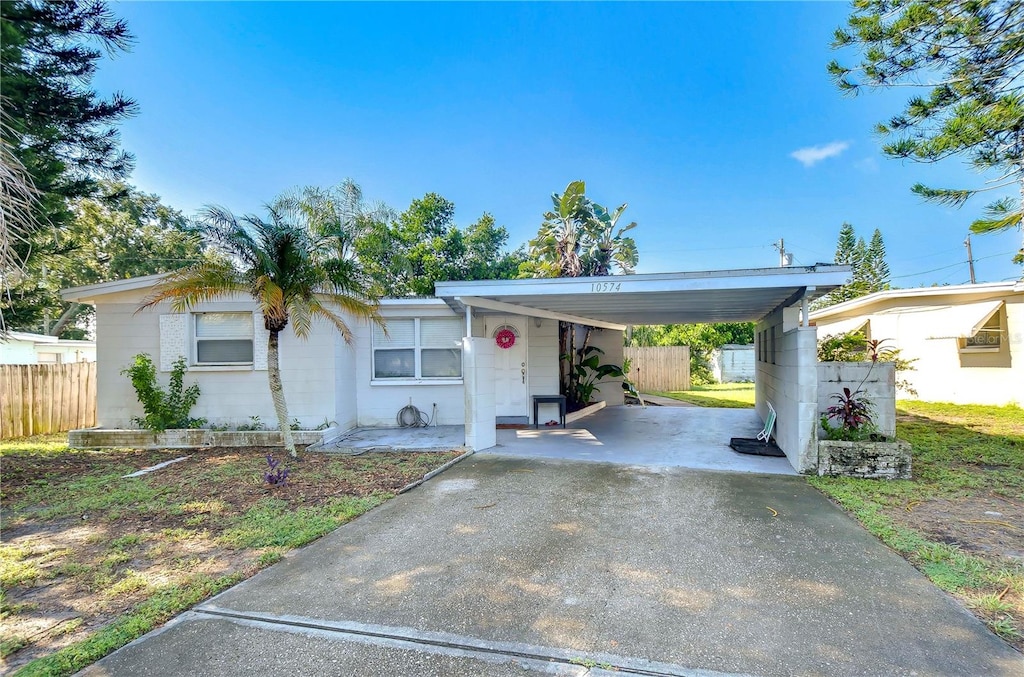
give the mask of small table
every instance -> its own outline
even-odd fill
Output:
[[[534,427],[539,428],[538,409],[540,404],[558,404],[561,427],[564,429],[566,426],[566,397],[563,395],[532,395]]]

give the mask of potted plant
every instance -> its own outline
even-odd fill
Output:
[[[879,433],[873,422],[873,406],[860,390],[853,391],[845,386],[841,392],[831,396],[835,403],[827,408],[819,420],[825,437],[818,442],[818,475],[839,475],[868,478],[909,479],[911,472],[910,444],[902,441],[887,438]]]

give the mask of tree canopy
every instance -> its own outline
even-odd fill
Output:
[[[975,234],[1021,228],[1024,190],[1024,59],[1024,4],[1019,0],[856,0],[846,27],[835,30],[833,48],[853,48],[860,53],[860,62],[847,67],[834,60],[827,67],[840,90],[854,95],[865,89],[911,88],[924,91],[910,96],[902,111],[877,126],[877,132],[886,139],[882,150],[888,157],[934,163],[953,156],[964,157],[973,168],[992,177],[984,186],[973,188],[934,188],[918,183],[911,189],[926,200],[959,207],[977,193],[990,192],[997,197],[969,227]],[[1024,264],[1024,246],[1013,259]]]
[[[434,293],[434,282],[452,280],[503,279],[515,277],[524,256],[522,251],[507,251],[508,234],[505,228],[497,225],[493,217],[486,213],[465,229],[459,228],[454,221],[455,204],[436,193],[428,193],[424,197],[413,200],[406,210],[396,215],[382,213],[365,221],[355,241],[355,252],[374,281],[375,291],[382,296],[429,296]]]
[[[137,103],[119,93],[104,100],[89,86],[102,58],[128,50],[133,39],[124,21],[115,17],[104,2],[88,0],[62,2],[38,0],[6,0],[0,3],[0,73],[3,112],[2,141],[5,157],[23,168],[29,186],[34,186],[32,212],[20,239],[8,238],[8,258],[25,266],[26,270],[16,281],[4,276],[10,295],[4,298],[2,312],[11,327],[39,330],[40,308],[45,306],[52,315],[61,314],[45,278],[40,282],[39,274],[54,256],[61,256],[70,251],[66,229],[75,219],[75,202],[101,193],[100,179],[125,179],[132,168],[133,157],[121,149],[116,123],[136,113]],[[3,172],[3,192],[9,192],[11,174]],[[88,244],[74,241],[73,247]]]
[[[814,308],[822,308],[856,298],[867,294],[890,289],[890,271],[886,258],[886,249],[881,231],[876,228],[873,232],[870,241],[866,242],[863,237],[858,237],[852,225],[844,222],[840,228],[834,262],[838,264],[851,265],[851,281],[815,302]]]

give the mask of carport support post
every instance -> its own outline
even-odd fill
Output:
[[[494,379],[494,342],[486,338],[476,338],[467,335],[463,340],[463,374],[465,405],[465,445],[475,451],[486,449],[496,445],[496,409]]]

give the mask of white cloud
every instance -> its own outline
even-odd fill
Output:
[[[862,172],[871,174],[879,172],[879,165],[874,157],[869,156],[853,164],[855,168]]]
[[[835,141],[824,145],[801,148],[791,153],[790,156],[802,163],[806,167],[811,167],[820,162],[829,158],[838,156],[850,146],[850,142],[840,141]]]

